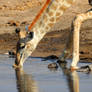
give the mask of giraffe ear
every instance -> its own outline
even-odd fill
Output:
[[[20,31],[20,28],[16,28],[15,31],[18,35]]]

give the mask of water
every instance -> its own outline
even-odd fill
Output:
[[[48,64],[52,62],[50,61],[41,61],[41,58],[31,58],[27,59],[27,60],[24,65],[24,69],[16,70],[12,68],[12,66],[14,63],[14,58],[10,58],[6,55],[0,55],[0,92],[92,92],[92,76],[91,72],[90,74],[85,73],[77,72],[76,71],[71,73],[68,69],[63,69],[64,65],[62,65],[57,69],[48,69]],[[78,64],[80,65],[84,64],[82,63]]]

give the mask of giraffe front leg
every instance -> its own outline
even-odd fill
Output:
[[[74,30],[74,34],[73,37],[74,35],[73,40],[73,58],[71,66],[72,71],[73,70],[78,69],[77,64],[79,60],[79,30]]]
[[[73,22],[74,31],[73,32],[73,58],[71,66],[71,70],[75,70],[78,69],[77,64],[79,60],[79,38],[80,28],[83,21],[90,19],[92,19],[92,10],[90,10],[87,12],[82,14],[78,14],[75,18]]]
[[[71,65],[71,70],[75,70],[78,69],[77,64],[79,60],[79,37],[80,29],[82,21],[80,16],[82,15],[78,15],[74,20],[72,26],[74,30],[73,31],[73,59]]]

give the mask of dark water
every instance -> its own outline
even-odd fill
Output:
[[[41,58],[30,58],[26,61],[24,65],[24,69],[16,70],[13,69],[12,66],[14,62],[14,59],[12,58],[10,58],[6,55],[0,55],[0,92],[92,92],[92,74],[86,73],[76,72],[76,71],[71,73],[68,69],[62,68],[66,65],[60,65],[62,66],[57,69],[49,69],[48,70],[47,65],[52,62],[50,61],[41,61]],[[81,64],[82,63],[78,64],[81,65]]]

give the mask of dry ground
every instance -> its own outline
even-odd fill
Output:
[[[17,36],[14,31],[16,27],[20,27],[23,28],[27,25],[30,24],[37,13],[46,0],[0,0],[0,53],[6,53],[10,50],[15,50],[16,46],[17,38]],[[53,54],[58,55],[56,56],[60,55],[60,54],[63,49],[64,48],[67,37],[70,31],[71,25],[71,23],[74,17],[79,13],[85,12],[86,11],[92,7],[90,5],[89,7],[87,0],[76,0],[76,2],[72,7],[67,10],[61,18],[59,22],[50,30],[55,32],[51,32],[46,35],[39,44],[37,48],[32,55],[35,56],[47,56]],[[80,43],[80,47],[81,57],[83,57],[87,59],[90,58],[92,60],[92,26],[92,22],[91,20],[87,20],[89,21],[84,22],[81,28]]]

